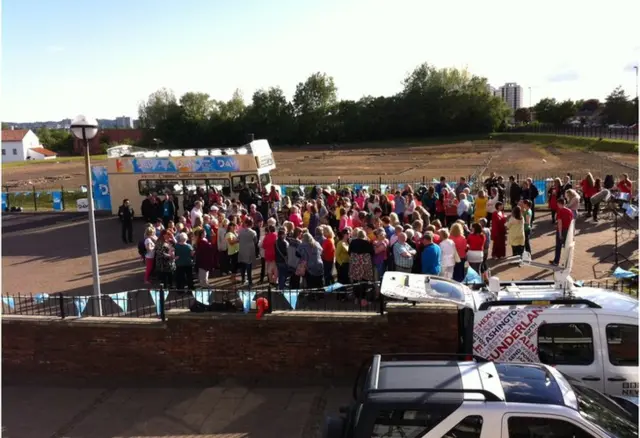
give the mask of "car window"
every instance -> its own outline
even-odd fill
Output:
[[[380,410],[377,416],[372,433],[372,438],[416,438],[424,435],[440,423],[450,412],[445,413],[410,410]]]
[[[538,352],[541,363],[555,365],[588,365],[594,362],[593,332],[590,325],[585,323],[561,323],[557,324],[541,324],[538,330]]]
[[[519,416],[513,416],[508,419],[508,434],[509,438],[529,438],[533,437],[548,438],[594,438],[591,434],[573,424],[563,420],[547,418],[542,418]]]
[[[607,345],[609,358],[610,363],[615,366],[638,366],[638,325],[616,324],[610,324],[606,326]]]
[[[445,434],[444,433],[443,438],[479,438],[481,435],[483,420],[481,416],[469,416],[464,418],[464,419]]]

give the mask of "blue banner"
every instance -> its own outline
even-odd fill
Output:
[[[242,300],[244,313],[248,313],[250,311],[251,307],[251,302],[255,296],[256,292],[243,291],[239,291],[241,292],[238,292],[240,299]]]
[[[74,302],[76,309],[78,318],[79,317],[81,317],[86,307],[88,301],[90,297],[86,296],[82,296],[80,297],[76,297],[74,298]]]
[[[15,307],[15,299],[12,297],[7,296],[3,296],[2,299],[3,303],[13,310]]]
[[[289,290],[283,292],[283,295],[287,301],[288,301],[291,306],[292,310],[296,310],[297,302],[300,291],[298,290]]]
[[[325,292],[329,293],[330,292],[334,292],[334,291],[343,287],[344,287],[344,285],[338,282],[325,287],[324,288]]]
[[[150,293],[152,300],[156,306],[156,310],[158,315],[162,314],[161,313],[161,303],[159,297],[160,299],[160,291],[155,290],[151,290]],[[167,297],[169,292],[165,290],[164,295],[164,296],[165,301]]]
[[[633,278],[637,276],[638,275],[634,273],[623,269],[619,267],[618,267],[613,271],[613,276],[617,279],[624,279]]]
[[[121,293],[116,293],[110,295],[112,299],[121,309],[125,314],[127,312],[128,304],[128,292],[119,292]]]
[[[186,171],[200,173],[223,172],[236,171],[240,170],[239,162],[237,158],[229,156],[218,156],[214,157],[196,157],[192,159],[176,158],[135,158],[131,160],[131,165],[130,169],[135,173],[178,173],[178,171],[184,172]]]
[[[546,202],[546,196],[547,192],[546,187],[546,182],[543,180],[538,180],[534,181],[534,186],[538,189],[539,193],[538,197],[533,201],[537,205],[545,204]]]
[[[7,209],[7,204],[8,206],[7,199],[7,194],[6,192],[2,192],[2,209],[3,211]]]
[[[62,193],[61,191],[53,191],[52,194],[53,206],[53,210],[57,211],[61,211],[63,210]]]
[[[102,210],[111,212],[112,208],[111,201],[111,197],[109,187],[109,183],[108,174],[106,166],[93,166],[91,170],[92,174],[92,189],[94,200],[94,208],[99,211]]]

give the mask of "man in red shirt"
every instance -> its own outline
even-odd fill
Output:
[[[560,197],[557,201],[557,228],[556,237],[555,254],[554,259],[550,263],[554,265],[558,265],[560,260],[561,252],[566,240],[567,234],[572,221],[574,220],[573,213],[570,209],[565,206],[565,199]]]

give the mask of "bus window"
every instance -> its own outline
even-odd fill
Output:
[[[270,173],[266,173],[260,175],[260,183],[262,187],[264,187],[271,183]]]
[[[247,186],[253,190],[257,190],[258,186],[258,180],[256,174],[248,175],[232,176],[232,187],[234,192],[239,192]]]
[[[138,183],[139,189],[139,193],[145,196],[151,193],[162,194],[168,191],[175,194],[181,194],[183,189],[181,181],[167,180],[139,180]]]
[[[185,192],[189,194],[195,193],[198,190],[206,191],[207,187],[206,182],[205,180],[186,180],[184,181],[185,185]]]
[[[220,178],[218,179],[208,179],[207,181],[208,185],[208,189],[215,188],[219,192],[220,192],[225,196],[230,196],[231,192],[230,182],[228,178]]]

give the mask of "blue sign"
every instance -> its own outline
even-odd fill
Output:
[[[229,156],[223,156],[221,157],[204,157],[196,159],[193,168],[194,172],[201,172],[205,173],[212,172],[237,171],[240,170],[239,164],[237,159]]]
[[[92,188],[94,199],[94,206],[96,210],[112,211],[112,210],[107,169],[105,166],[92,166]]]
[[[3,211],[7,209],[7,194],[8,193],[4,192],[2,194],[2,209]]]
[[[53,206],[53,210],[58,211],[62,211],[63,209],[62,196],[62,192],[60,191],[53,191],[52,194]]]
[[[539,194],[533,202],[537,205],[545,204],[546,202],[546,193],[547,195],[546,182],[543,180],[538,180],[534,181],[534,183],[535,187],[539,190]]]
[[[205,173],[235,171],[240,170],[239,162],[236,157],[226,156],[219,156],[217,157],[172,158],[133,158],[131,162],[133,173],[173,173],[184,172]]]

